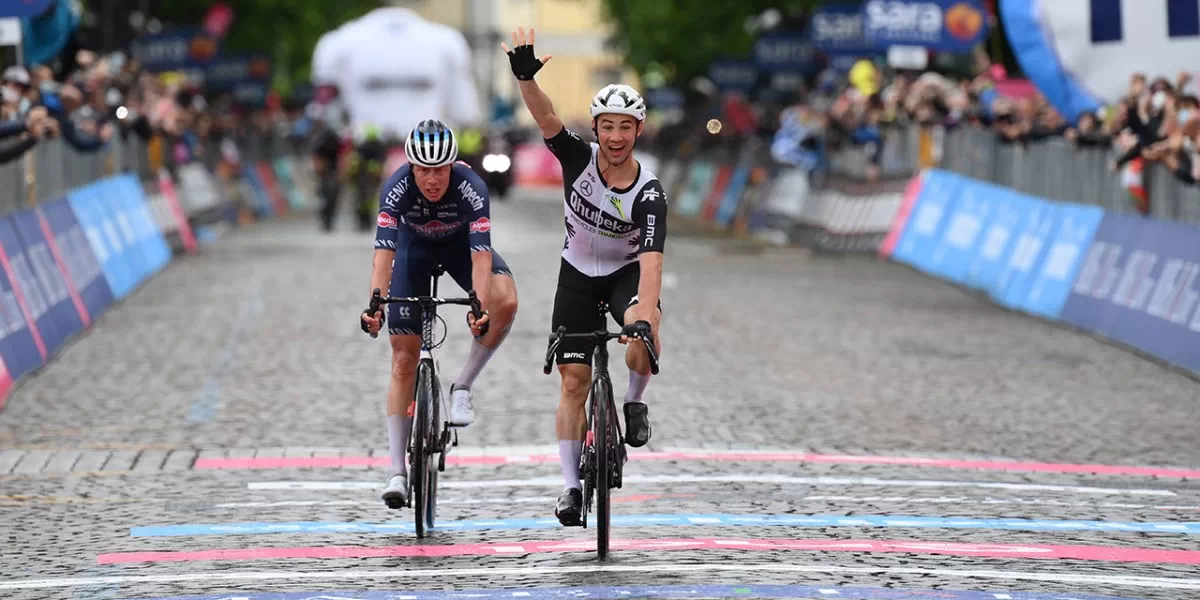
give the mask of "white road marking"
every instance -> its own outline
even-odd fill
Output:
[[[1098,487],[970,481],[881,479],[870,477],[804,477],[776,475],[680,476],[625,476],[624,482],[634,484],[718,483],[743,483],[826,486],[861,486],[995,489],[1086,494],[1177,497],[1174,491],[1162,489],[1113,488]],[[246,486],[251,490],[377,490],[382,487],[377,481],[273,481],[269,482],[249,482]],[[469,489],[543,487],[560,488],[563,482],[558,476],[540,478],[460,481],[439,481],[439,489]]]
[[[446,569],[396,569],[374,570],[300,571],[278,570],[272,571],[175,573],[171,574],[39,579],[0,581],[0,590],[15,590],[160,583],[177,584],[193,582],[208,586],[216,582],[252,582],[282,580],[323,580],[344,581],[370,579],[440,578],[444,580],[473,576],[518,576],[605,572],[610,573],[750,572],[878,575],[882,573],[902,575],[952,577],[966,580],[983,579],[1119,586],[1140,588],[1200,590],[1200,579],[1191,579],[1012,571],[970,570],[906,567],[853,567],[814,565],[765,564],[754,565],[719,563],[709,564],[609,565]]]

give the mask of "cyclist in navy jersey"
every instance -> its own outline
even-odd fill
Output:
[[[387,289],[387,295],[401,297],[430,295],[432,265],[438,262],[464,291],[474,289],[482,305],[483,315],[477,322],[468,311],[468,322],[475,338],[462,371],[451,387],[450,424],[465,427],[474,421],[471,389],[475,379],[509,332],[517,309],[516,287],[510,270],[491,244],[491,227],[488,190],[481,178],[463,163],[457,163],[457,142],[452,131],[441,121],[427,120],[418,124],[408,137],[405,150],[410,163],[399,167],[381,188],[371,289]],[[395,303],[373,315],[362,313],[362,328],[373,335],[387,325],[392,348],[392,373],[386,402],[391,471],[383,496],[384,500],[403,501],[407,489],[406,452],[413,423],[409,411],[415,395],[415,381],[421,346],[421,313],[418,305]],[[487,322],[488,333],[480,338],[480,328]]]

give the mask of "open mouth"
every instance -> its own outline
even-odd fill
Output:
[[[627,150],[627,146],[625,144],[615,145],[609,144],[607,148],[610,154],[615,157],[620,156]]]

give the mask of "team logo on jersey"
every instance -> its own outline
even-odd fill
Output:
[[[646,189],[642,194],[640,200],[641,202],[649,201],[653,202],[663,195],[656,190],[652,189]]]
[[[490,221],[488,217],[483,217],[470,224],[470,233],[486,233],[490,231],[491,227]]]
[[[617,211],[618,215],[623,219],[627,219],[624,213],[622,206],[622,200],[620,196],[614,195],[608,195],[609,201],[612,205]]]
[[[590,196],[593,192],[593,187],[590,181],[585,180],[580,182],[580,190],[586,195]]]
[[[484,199],[474,188],[468,181],[464,181],[459,185],[458,189],[463,199],[468,200],[472,206],[474,210],[479,211],[483,209]]]
[[[435,220],[424,224],[410,224],[414,229],[425,235],[433,237],[445,235],[456,231],[461,224],[458,222],[445,223]]]
[[[393,216],[384,212],[380,212],[378,216],[377,223],[379,227],[388,228],[397,228],[397,219]]]

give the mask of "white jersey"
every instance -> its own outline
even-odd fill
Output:
[[[637,179],[626,189],[609,189],[597,167],[598,144],[585,142],[565,126],[561,133],[544,141],[559,160],[563,168],[566,237],[562,256],[573,267],[588,277],[602,277],[636,261],[642,252],[663,252],[666,235],[667,201],[661,184],[653,173],[640,167]]]
[[[396,8],[380,8],[325,34],[314,49],[312,65],[313,85],[335,85],[348,112],[355,137],[360,140],[369,126],[402,138],[422,119],[440,119],[454,126],[474,125],[480,121],[481,113],[472,73],[469,46],[461,33],[454,29],[425,19],[410,9]]]

